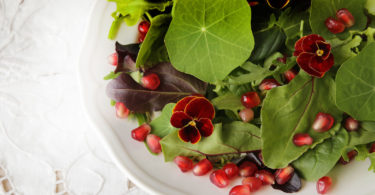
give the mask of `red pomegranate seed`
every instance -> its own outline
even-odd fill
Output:
[[[136,128],[131,131],[131,137],[136,140],[139,141],[143,142],[146,139],[147,135],[151,132],[151,128],[148,124],[144,124]]]
[[[138,39],[138,43],[142,43],[144,40],[146,36],[146,34],[139,34]]]
[[[259,2],[255,1],[251,1],[247,3],[251,6],[255,6],[259,4]]]
[[[320,178],[317,183],[317,192],[320,194],[324,194],[328,192],[331,186],[332,182],[331,178],[327,176],[323,176],[325,177]]]
[[[285,72],[284,71],[284,76],[286,80],[288,83],[294,79],[297,74],[297,72],[293,69],[291,69],[289,70]]]
[[[254,113],[252,109],[250,108],[246,108],[242,110],[239,113],[239,115],[243,122],[248,122],[254,119]]]
[[[373,143],[372,144],[369,152],[372,153],[374,153],[375,151],[375,142]]]
[[[116,53],[114,53],[108,56],[108,63],[114,66],[117,66],[118,62],[118,54]]]
[[[345,161],[343,157],[340,158],[339,163],[343,165],[349,164],[348,163],[352,160],[353,160],[356,155],[357,155],[357,151],[356,150],[352,150],[348,152],[347,155],[349,160],[347,161]]]
[[[194,165],[193,166],[193,162],[190,158],[183,156],[179,156],[175,157],[174,161],[180,169],[182,172],[186,172],[192,169]]]
[[[313,143],[313,139],[309,134],[305,133],[297,133],[293,138],[293,142],[296,146],[311,145]]]
[[[211,171],[213,167],[210,161],[206,159],[204,159],[200,161],[193,167],[193,174],[197,176],[201,176],[206,174],[210,171]]]
[[[258,106],[261,102],[259,96],[256,92],[248,92],[244,94],[243,94],[241,98],[241,103],[247,108],[252,108]]]
[[[143,21],[139,23],[138,28],[139,33],[144,34],[146,34],[148,32],[150,25],[150,23],[146,21]]]
[[[126,107],[124,103],[120,102],[116,102],[115,107],[116,112],[116,116],[119,118],[127,118],[130,112],[130,110]]]
[[[212,183],[218,187],[221,188],[223,188],[229,185],[229,179],[225,172],[226,171],[224,171],[220,169],[215,171],[210,174],[210,179],[211,183]]]
[[[152,134],[148,134],[146,138],[146,142],[148,146],[151,151],[152,152],[157,154],[161,152],[162,151],[160,143],[160,137],[157,137],[159,136]]]
[[[260,179],[261,180],[263,185],[273,184],[275,183],[275,179],[273,174],[268,171],[264,170],[260,170],[255,173],[255,177]]]
[[[145,75],[142,77],[141,82],[143,87],[151,90],[155,90],[159,87],[160,83],[160,80],[158,75],[154,73],[150,73],[150,74]]]
[[[317,132],[325,132],[331,129],[334,123],[334,119],[330,114],[319,112],[316,116],[315,120],[312,126],[313,129]]]
[[[246,161],[242,163],[239,167],[239,175],[243,177],[247,177],[254,176],[254,174],[258,169],[255,163],[248,161]]]
[[[264,79],[259,86],[259,90],[263,91],[272,89],[273,88],[280,86],[280,84],[274,79]]]
[[[336,16],[338,20],[342,22],[346,27],[350,27],[354,25],[355,21],[354,17],[353,16],[349,10],[345,8],[341,8],[343,9],[339,9],[336,13]]]
[[[288,166],[282,169],[278,169],[275,173],[275,178],[277,183],[281,185],[282,185],[289,181],[291,178],[294,172],[294,168],[290,166]]]
[[[242,184],[245,185],[249,186],[251,192],[254,192],[260,189],[262,185],[262,181],[258,178],[254,177],[247,177],[242,180]]]
[[[229,179],[230,179],[238,175],[239,173],[239,169],[236,164],[229,162],[231,163],[228,163],[222,168],[227,175]]]
[[[235,186],[230,190],[229,195],[250,195],[251,193],[251,192],[248,186],[246,185],[238,185],[236,186]]]
[[[330,17],[325,20],[325,24],[327,28],[331,33],[336,34],[343,32],[345,30],[345,26],[342,22],[335,19],[331,17]]]
[[[344,126],[347,131],[357,131],[359,128],[359,122],[351,117],[348,117],[345,121],[345,122]]]

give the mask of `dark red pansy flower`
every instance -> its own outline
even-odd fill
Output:
[[[295,43],[295,47],[294,56],[297,56],[297,62],[300,67],[306,72],[312,76],[321,78],[334,64],[334,58],[331,52],[331,45],[325,41],[325,39],[319,35],[315,34],[311,34],[303,37]]]
[[[173,113],[170,121],[173,127],[180,128],[178,135],[180,139],[186,142],[190,142],[194,144],[199,142],[202,136],[206,137],[211,135],[214,128],[211,120],[215,117],[215,111],[213,106],[209,100],[204,97],[200,96],[188,96],[178,101],[173,110]]]

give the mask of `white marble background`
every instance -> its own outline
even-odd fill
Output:
[[[79,94],[76,75],[76,71],[81,48],[84,39],[83,35],[88,21],[90,8],[94,5],[94,0],[0,0],[0,194],[25,194],[29,195],[60,194],[76,194],[80,195],[103,194],[107,195],[128,194],[145,194],[130,184],[128,180],[111,161],[94,133],[84,115]]]

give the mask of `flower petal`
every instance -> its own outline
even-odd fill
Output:
[[[192,121],[192,118],[187,115],[186,113],[179,111],[178,112],[174,112],[170,120],[170,122],[172,126],[177,128],[181,128],[185,126],[191,121]]]
[[[200,142],[201,136],[197,128],[189,125],[179,130],[178,135],[181,140],[185,142],[191,142],[193,144]]]
[[[188,103],[195,98],[197,97],[195,96],[188,96],[186,97],[185,97],[177,102],[175,106],[172,111],[172,112],[183,111],[184,111],[185,108]]]
[[[202,136],[206,137],[210,136],[213,132],[214,127],[210,119],[204,118],[200,119],[200,120],[196,122],[198,130],[199,130]]]
[[[325,60],[330,56],[331,46],[329,43],[322,41],[317,41],[316,44],[318,48],[319,49],[324,51],[322,56],[320,56],[324,59],[322,60]]]
[[[307,35],[302,41],[302,50],[305,52],[315,53],[318,48],[317,47],[316,43],[317,41],[321,41],[325,42],[324,38],[319,35],[315,34],[310,34],[312,35]]]
[[[295,50],[293,54],[294,56],[298,56],[299,54],[303,52],[302,44],[304,39],[307,37],[305,36],[301,38],[295,43]]]
[[[320,57],[316,56],[311,59],[310,64],[309,66],[316,71],[321,73],[321,76],[319,77],[323,77],[324,73],[331,69],[334,63],[334,58],[332,54],[331,53],[325,61],[322,57]]]
[[[197,97],[190,101],[186,106],[184,112],[188,114],[191,117],[195,119],[206,118],[210,119],[211,120],[214,118],[215,114],[215,110],[213,106],[210,101],[203,97]]]
[[[310,64],[314,57],[315,59],[316,55],[311,53],[303,52],[297,58],[297,63],[301,68],[302,69],[309,74],[316,77],[321,77],[325,74],[320,72],[310,67]]]

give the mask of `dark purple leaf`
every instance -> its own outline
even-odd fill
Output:
[[[295,172],[294,171],[293,175],[290,180],[286,183],[282,185],[280,185],[276,183],[271,186],[275,189],[277,189],[287,193],[291,193],[298,192],[301,188],[302,187],[301,180],[297,173]]]
[[[194,94],[204,94],[208,84],[192,76],[180,72],[173,68],[170,63],[161,63],[149,69],[144,73],[154,73],[158,75],[160,79],[160,85],[157,90],[153,91],[142,87],[141,85],[134,81],[132,77],[125,73],[123,73],[118,77],[110,82],[107,87],[107,95],[112,99],[118,102],[122,102],[132,111],[141,113],[154,110],[161,110],[167,103],[176,102],[182,98]]]
[[[122,72],[135,71],[136,69],[136,63],[135,65],[136,60],[139,50],[140,49],[139,44],[135,44],[121,45],[120,43],[116,42],[116,52],[118,56],[118,65],[117,65],[115,70],[114,73]]]

